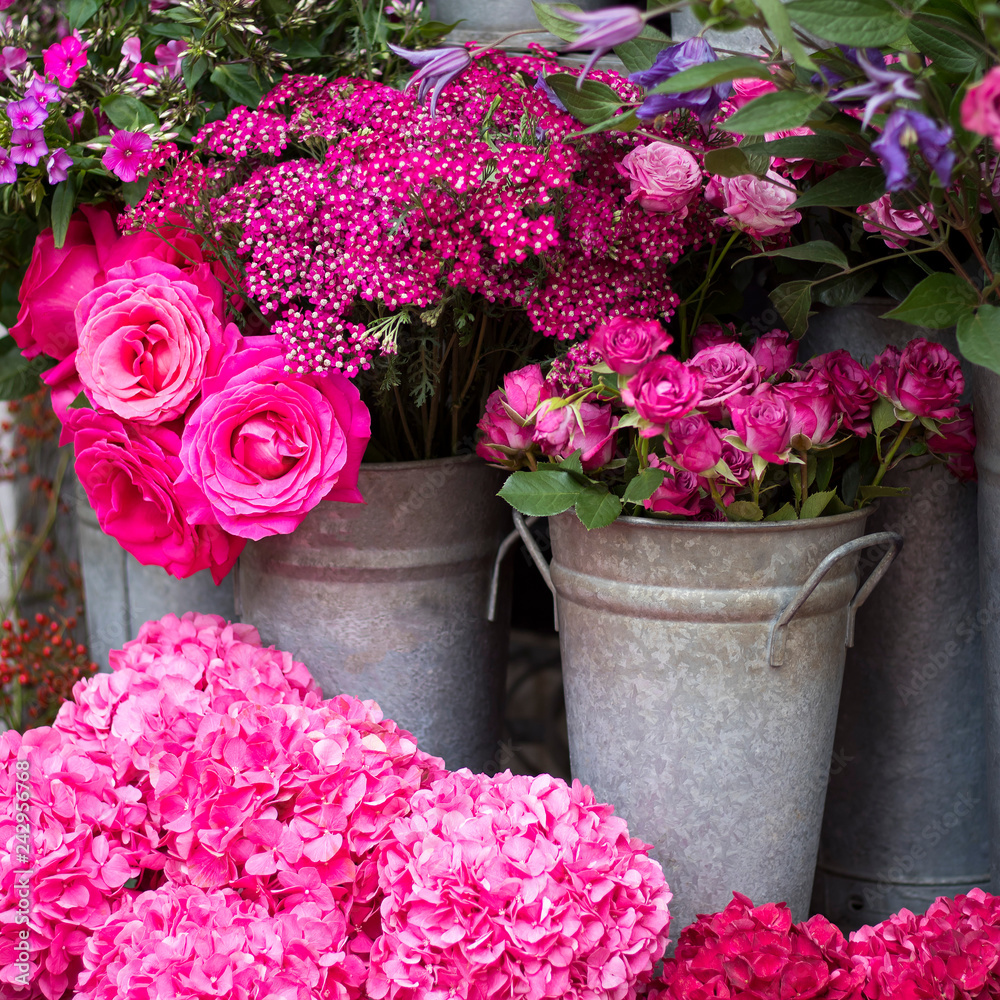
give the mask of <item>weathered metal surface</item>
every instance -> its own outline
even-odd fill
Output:
[[[572,513],[550,519],[553,556],[551,575],[558,597],[572,772],[626,819],[633,834],[651,843],[672,888],[673,937],[699,914],[722,909],[737,889],[757,901],[788,901],[797,920],[807,917],[841,685],[850,604],[858,587],[857,552],[836,562],[789,624],[782,667],[768,665],[771,627],[826,555],[863,535],[869,511],[810,521],[747,525],[687,523],[625,518],[589,534]]]
[[[123,549],[115,539],[103,533],[92,510],[81,489],[76,508],[80,556],[84,588],[84,600],[91,658],[104,670],[108,670],[108,654],[136,636],[140,626],[147,621],[172,613],[180,615],[188,611],[217,614],[232,622],[235,617],[234,592],[234,573],[230,573],[217,587],[207,569],[185,580],[176,579],[157,566],[143,566]]]
[[[910,496],[883,500],[869,523],[872,530],[896,530],[908,541],[896,565],[857,617],[855,645],[848,652],[812,907],[847,930],[878,922],[903,907],[921,913],[940,895],[954,895],[989,881],[989,827],[986,794],[985,724],[975,485],[962,485],[942,467],[920,461],[895,469],[887,483],[910,488]],[[879,319],[895,302],[868,300],[814,317],[800,357],[842,347],[867,364],[889,344],[901,347],[915,336],[926,336],[957,352],[954,331],[921,330],[907,324]]]
[[[450,767],[487,771],[500,749],[504,676],[509,630],[509,583],[500,589],[495,623],[487,620],[493,558],[510,523],[509,507],[495,495],[503,482],[503,473],[472,456],[434,461],[362,465],[359,484],[368,504],[321,503],[293,534],[248,543],[239,563],[242,619],[255,625],[266,642],[288,650],[309,666],[327,697],[342,693],[376,700],[386,715],[415,734],[422,748],[443,757]]]
[[[541,29],[530,0],[445,0],[428,0],[428,11],[431,19],[448,24],[463,20],[447,37],[445,44],[463,44],[468,41],[490,42],[507,33],[528,29],[538,33],[517,37],[506,44],[525,50],[529,42],[538,42],[547,46],[560,46],[565,43]],[[614,5],[606,0],[577,0],[576,5],[584,10],[595,10]],[[546,4],[556,0],[540,0]]]

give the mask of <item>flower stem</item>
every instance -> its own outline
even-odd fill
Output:
[[[878,471],[871,485],[878,486],[888,471],[894,457],[913,424],[914,418],[904,423],[885,458],[883,459]]]

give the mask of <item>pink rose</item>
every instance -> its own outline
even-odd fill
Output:
[[[689,362],[691,368],[702,373],[704,379],[703,394],[698,407],[711,415],[721,414],[721,408],[725,402],[736,395],[752,392],[760,382],[761,377],[756,362],[751,354],[738,344],[721,344],[700,350]]]
[[[493,392],[488,399],[484,415],[478,425],[484,436],[477,444],[477,453],[487,461],[503,464],[517,459],[518,454],[531,446],[533,421],[529,424],[529,418],[542,400],[550,397],[552,393],[545,381],[540,365],[534,364],[504,376],[504,388]]]
[[[782,375],[796,362],[800,342],[793,339],[783,330],[775,329],[759,337],[749,351],[757,364],[762,379],[769,379],[775,376]]]
[[[718,432],[704,415],[696,413],[672,420],[667,427],[667,447],[669,456],[686,470],[695,473],[703,473],[714,467],[719,461],[722,455],[722,439]]]
[[[735,397],[727,402],[734,430],[753,455],[758,455],[768,462],[782,464],[787,461],[790,444],[791,412],[784,398],[777,394],[771,385],[763,383],[752,394]]]
[[[721,344],[735,344],[739,342],[735,329],[732,323],[721,324],[717,322],[708,321],[700,324],[694,333],[692,340],[692,351],[696,354],[706,348],[717,346]]]
[[[278,337],[255,337],[244,342],[215,375],[204,379],[202,403],[188,416],[179,451],[183,468],[177,487],[191,506],[190,521],[197,524],[218,523],[233,534],[254,539],[292,532],[322,499],[356,503],[365,502],[357,488],[359,465],[370,435],[370,417],[354,384],[337,371],[325,375],[285,373],[285,356]]]
[[[156,424],[182,416],[200,391],[203,378],[217,372],[225,357],[233,352],[238,334],[236,327],[222,325],[222,288],[203,264],[199,272],[187,275],[176,267],[153,258],[142,258],[132,264],[109,270],[107,281],[82,298],[76,312],[79,346],[75,360],[81,381],[94,404],[127,420]]]
[[[930,203],[925,203],[916,211],[905,208],[894,208],[892,202],[892,194],[888,193],[877,201],[867,205],[859,206],[858,212],[863,218],[863,227],[866,231],[880,234],[888,247],[901,248],[907,245],[910,237],[925,235],[936,222],[936,216],[933,207]]]
[[[841,418],[841,426],[847,431],[864,438],[871,430],[871,408],[877,397],[868,373],[844,348],[810,359],[805,370],[815,370],[824,375],[834,396]]]
[[[646,437],[662,434],[666,421],[688,414],[700,404],[704,377],[701,372],[686,365],[670,355],[662,355],[645,364],[622,388],[622,400],[627,407],[634,408],[643,419],[654,426],[641,429],[640,434]]]
[[[972,132],[993,138],[995,143],[1000,141],[1000,67],[994,66],[985,75],[982,80],[968,90],[961,104],[961,120],[963,127]]]
[[[655,141],[645,146],[635,148],[624,156],[620,165],[616,165],[619,172],[630,180],[631,191],[625,201],[639,201],[640,206],[648,211],[670,213],[678,219],[687,218],[689,204],[700,194],[702,183],[702,172],[697,160],[692,154],[678,146],[663,141]]]
[[[638,371],[643,365],[668,347],[673,339],[656,320],[646,320],[619,316],[613,318],[597,329],[590,339],[590,346],[599,351],[607,365],[614,371],[620,374],[631,375]]]
[[[741,450],[728,441],[723,441],[721,460],[725,463],[732,475],[731,481],[737,486],[745,486],[750,483],[753,476],[752,456],[749,452]]]
[[[800,213],[792,208],[799,192],[789,188],[787,180],[773,170],[769,170],[765,178],[749,175],[743,175],[731,178],[719,176],[712,177],[705,191],[705,200],[719,208],[742,230],[752,237],[759,239],[785,232],[802,219]]]
[[[733,92],[729,100],[737,109],[742,107],[763,94],[774,92],[778,89],[772,82],[754,77],[732,80]]]
[[[789,431],[792,445],[796,450],[805,451],[812,447],[827,444],[836,434],[839,424],[839,408],[828,382],[823,376],[817,373],[805,381],[787,382],[774,386],[774,391],[787,402],[790,416]]]
[[[711,499],[706,497],[703,487],[704,481],[698,476],[691,472],[673,469],[662,462],[656,455],[651,455],[649,467],[666,469],[662,485],[658,487],[651,497],[643,502],[646,509],[654,512],[688,516],[700,514],[706,507],[712,505]]]
[[[610,406],[587,402],[583,402],[573,406],[547,407],[539,414],[534,431],[534,441],[539,444],[544,455],[563,460],[582,448],[581,461],[584,471],[592,471],[601,467],[611,460],[614,454],[614,438],[618,421],[612,414]]]
[[[144,565],[159,565],[178,579],[208,568],[217,584],[233,566],[245,542],[226,533],[213,521],[194,526],[187,520],[187,512],[174,487],[181,470],[178,433],[165,427],[146,427],[122,422],[115,416],[88,409],[77,409],[69,412],[68,423],[74,439],[76,473],[97,516],[101,528]]]
[[[915,416],[939,420],[950,420],[956,415],[960,398],[965,388],[965,380],[958,361],[943,345],[916,337],[901,352],[892,346],[876,359],[870,370],[876,390],[891,401],[897,409],[907,411]]]
[[[962,405],[958,410],[958,415],[954,419],[938,424],[938,434],[928,433],[926,437],[927,446],[934,454],[948,459],[948,467],[957,478],[963,481],[976,481],[977,471],[974,459],[976,436],[971,407]]]

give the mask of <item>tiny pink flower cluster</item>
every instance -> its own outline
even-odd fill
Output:
[[[385,997],[430,1000],[445,996],[632,1000],[647,981],[667,942],[670,894],[660,869],[609,806],[596,803],[589,789],[556,779],[450,773],[374,705],[345,695],[324,700],[306,668],[287,653],[261,647],[256,629],[189,612],[145,624],[137,639],[111,655],[112,671],[79,683],[52,727],[0,735],[0,991],[26,984],[26,996],[60,1000],[69,990],[82,1000],[232,997],[242,1000]],[[31,858],[28,963],[17,960],[20,853],[22,842]],[[28,819],[20,840],[13,777],[25,765],[29,776]]]
[[[201,242],[172,225],[159,232],[119,236],[108,210],[86,206],[71,219],[64,247],[56,250],[50,229],[39,237],[20,293],[21,309],[11,334],[28,358],[44,353],[60,363],[45,375],[63,429],[61,443],[74,442],[77,474],[104,530],[145,565],[159,565],[180,578],[208,568],[219,581],[232,567],[247,538],[291,532],[321,499],[362,502],[357,487],[358,468],[370,433],[369,416],[356,387],[341,374],[288,376],[277,337],[243,338],[225,315],[228,277],[220,265],[208,262]]]
[[[539,88],[522,82],[561,70],[551,54],[518,56],[491,50],[478,55],[460,78],[442,89],[433,114],[414,96],[367,80],[288,77],[252,111],[242,108],[200,131],[194,152],[174,156],[164,147],[157,163],[166,170],[131,218],[137,227],[155,227],[172,213],[183,213],[236,251],[246,271],[243,291],[282,338],[292,372],[339,370],[351,376],[370,367],[373,356],[395,352],[396,340],[383,334],[377,318],[404,311],[425,316],[465,292],[483,304],[526,313],[536,332],[570,340],[617,315],[670,316],[678,301],[669,281],[670,269],[684,252],[715,238],[697,157],[678,146],[659,142],[646,145],[629,135],[599,134],[568,142],[580,125]],[[635,89],[617,74],[596,74],[629,95]]]

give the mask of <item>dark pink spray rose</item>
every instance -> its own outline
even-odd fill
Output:
[[[907,411],[915,416],[947,421],[956,415],[959,401],[965,387],[965,380],[958,361],[943,345],[921,338],[915,338],[901,351],[891,346],[876,359],[870,369],[875,388],[899,409]]]
[[[692,340],[692,351],[696,354],[706,348],[716,346],[720,344],[737,344],[738,340],[734,326],[730,323],[723,324],[712,321],[707,321],[700,324],[694,333]]]
[[[827,444],[835,435],[839,426],[837,402],[827,380],[817,373],[804,381],[780,383],[773,390],[786,401],[790,415],[789,432],[792,444],[797,450],[805,451],[814,446]]]
[[[667,449],[671,458],[684,469],[696,473],[703,473],[714,467],[719,461],[722,455],[723,442],[719,433],[704,415],[697,412],[671,421],[667,427]]]
[[[641,430],[641,434],[648,437],[663,433],[666,422],[674,418],[685,415],[697,407],[701,400],[704,378],[701,372],[686,365],[670,355],[663,355],[652,360],[642,367],[622,388],[622,400],[626,406],[634,407],[641,417],[653,426]]]
[[[532,442],[533,421],[528,421],[540,402],[552,395],[538,364],[528,366],[505,376],[503,389],[494,391],[488,398],[485,413],[478,426],[484,435],[477,444],[477,454],[488,461],[503,463],[529,447]]]
[[[783,375],[795,363],[800,343],[783,330],[775,329],[759,337],[749,351],[757,364],[762,379],[768,379],[778,375]]]
[[[687,516],[693,516],[701,513],[713,504],[705,488],[705,480],[693,472],[675,469],[662,462],[655,454],[650,459],[650,467],[664,469],[665,475],[662,483],[649,499],[644,501],[645,508],[653,512]]]
[[[791,412],[786,400],[767,383],[759,386],[752,394],[735,397],[727,402],[734,430],[753,455],[757,455],[769,462],[781,464],[787,461],[791,435]]]
[[[339,372],[326,375],[286,373],[284,352],[278,337],[256,337],[246,341],[223,365],[218,375],[204,379],[202,401],[187,419],[181,445],[182,474],[178,484],[191,507],[190,521],[197,524],[217,522],[233,534],[252,539],[292,532],[322,499],[356,503],[364,502],[356,484],[360,463],[370,435],[370,416],[354,384]]]
[[[760,382],[761,376],[754,357],[737,343],[722,343],[700,350],[689,362],[691,368],[701,372],[704,377],[703,392],[699,407],[714,417],[720,416],[723,403],[734,396],[751,392]]]
[[[843,348],[810,359],[805,368],[820,371],[827,379],[841,415],[841,426],[847,431],[864,438],[871,430],[871,408],[877,398],[869,372],[864,368]]]
[[[928,448],[935,454],[946,458],[948,467],[957,478],[963,481],[973,481],[977,479],[977,470],[974,459],[976,443],[976,435],[971,407],[967,406],[959,407],[958,414],[954,419],[938,424],[939,434],[928,434],[926,438]]]
[[[614,317],[596,330],[590,339],[591,346],[597,350],[611,369],[620,374],[631,375],[671,344],[673,338],[666,332],[658,321],[623,317]]]
[[[544,408],[537,420],[534,430],[534,439],[540,446],[543,453],[549,457],[563,459],[580,449],[583,469],[588,472],[597,469],[610,461],[614,453],[614,437],[618,421],[612,414],[610,406],[587,402],[583,402],[573,406]]]

